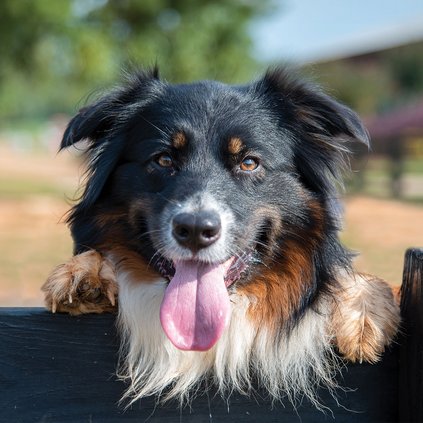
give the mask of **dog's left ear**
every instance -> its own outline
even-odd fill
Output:
[[[293,72],[283,68],[278,68],[268,71],[258,85],[261,92],[271,99],[272,108],[277,110],[280,126],[290,131],[294,139],[294,159],[301,178],[307,187],[315,192],[332,193],[335,188],[335,181],[340,182],[342,170],[348,166],[350,151],[349,144],[355,141],[369,146],[369,138],[368,133],[357,114],[347,107],[325,94],[318,88],[293,76]]]
[[[95,103],[81,109],[68,125],[62,139],[60,150],[67,148],[83,140],[88,144],[84,151],[88,161],[87,183],[77,210],[82,210],[92,205],[98,198],[106,182],[107,178],[118,161],[119,156],[125,145],[125,140],[120,130],[131,116],[140,111],[159,90],[160,86],[157,67],[150,70],[140,71],[127,77],[126,84],[105,95]]]

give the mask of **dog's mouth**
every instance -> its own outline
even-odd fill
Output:
[[[178,349],[185,350],[205,351],[209,349],[218,341],[229,322],[231,309],[228,289],[235,281],[239,280],[243,272],[247,270],[249,264],[253,259],[253,252],[248,252],[239,257],[232,257],[223,262],[211,264],[194,260],[183,260],[171,262],[165,259],[159,261],[158,267],[163,276],[170,280],[165,292],[160,311],[160,318],[163,329],[169,339]]]

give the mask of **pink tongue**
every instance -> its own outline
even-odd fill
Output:
[[[160,311],[160,318],[163,329],[170,340],[176,347],[182,350],[191,350],[204,351],[210,349],[219,339],[229,320],[230,312],[230,303],[224,278],[233,260],[232,258],[224,263],[211,265],[192,261],[181,261],[175,264],[175,274],[165,292]]]

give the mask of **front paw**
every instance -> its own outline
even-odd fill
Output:
[[[337,301],[333,322],[336,344],[340,353],[348,360],[354,362],[368,362],[373,363],[377,362],[387,346],[392,342],[398,330],[400,319],[400,310],[389,285],[382,280],[368,275],[353,275],[351,278],[342,282],[343,288]]]
[[[47,308],[53,312],[66,312],[73,315],[89,313],[95,313],[112,312],[116,310],[116,299],[118,290],[115,273],[111,263],[94,250],[91,250],[72,257],[69,261],[56,267],[49,276],[42,289],[45,294],[45,303]]]

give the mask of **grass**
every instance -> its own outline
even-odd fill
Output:
[[[421,159],[408,159],[405,163],[405,173],[410,174],[412,174],[423,175],[423,160]]]
[[[26,178],[16,178],[4,176],[0,180],[0,193],[2,199],[24,199],[29,196],[34,196],[45,195],[59,198],[63,196],[63,187],[60,186],[60,183],[57,183],[34,179],[29,180]]]
[[[364,170],[369,176],[382,176],[387,175],[390,165],[389,160],[384,158],[373,158],[367,161],[363,166],[359,166],[359,170],[362,171]],[[416,158],[407,158],[404,162],[404,173],[407,175],[423,175],[423,160]]]

